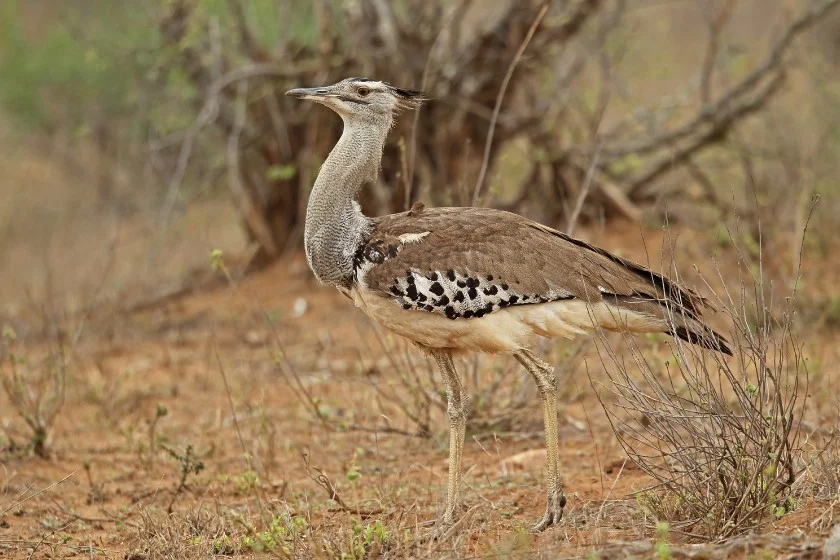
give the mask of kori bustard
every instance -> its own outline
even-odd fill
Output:
[[[408,212],[372,218],[364,215],[355,199],[363,183],[377,180],[385,141],[400,108],[416,108],[424,99],[423,93],[364,78],[349,78],[328,87],[291,89],[287,95],[324,104],[343,118],[343,133],[318,173],[307,207],[304,238],[308,264],[321,283],[334,285],[375,321],[416,344],[435,359],[445,383],[450,428],[448,486],[441,528],[453,525],[458,507],[462,453],[469,402],[453,365],[453,355],[475,351],[512,354],[536,380],[543,407],[547,456],[547,508],[532,530],[541,531],[559,522],[566,502],[558,469],[558,448],[555,370],[529,351],[539,337],[569,337],[597,328],[634,332],[664,332],[717,351],[731,353],[723,338],[701,322],[702,297],[641,266],[518,215],[488,208],[425,208],[418,204]]]

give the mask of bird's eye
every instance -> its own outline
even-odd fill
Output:
[[[357,91],[359,95],[363,97],[367,96],[370,92],[370,90],[369,89],[364,87],[360,87]]]

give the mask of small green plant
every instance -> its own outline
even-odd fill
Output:
[[[655,551],[657,559],[662,560],[669,560],[672,556],[670,546],[668,542],[668,535],[670,528],[669,524],[666,522],[661,522],[656,525],[656,538]]]
[[[159,446],[171,457],[180,463],[180,476],[178,485],[175,490],[172,498],[166,512],[171,513],[177,499],[180,495],[187,487],[187,480],[190,475],[198,475],[204,468],[204,463],[195,456],[192,444],[187,446],[185,452],[182,454],[163,444]]]
[[[358,466],[354,464],[351,466],[346,475],[346,479],[350,482],[353,482],[362,476]]]
[[[214,539],[213,544],[213,553],[217,555],[229,556],[236,553],[236,548],[228,535],[225,534]]]
[[[362,476],[359,465],[357,463],[357,458],[361,451],[357,448],[354,452],[351,464],[346,474],[346,478],[348,482],[353,482],[357,480]]]
[[[242,474],[232,478],[232,482],[236,485],[238,493],[245,494],[260,486],[260,480],[258,474],[252,470],[248,470]]]
[[[4,326],[2,330],[2,338],[12,342],[16,341],[17,337],[16,333],[12,327],[8,326]]]
[[[381,555],[389,537],[387,531],[379,519],[372,523],[364,525],[357,519],[353,519],[352,525],[353,531],[350,541],[350,549],[342,552],[340,556],[342,560],[360,560],[372,557],[378,557]]]
[[[265,531],[250,530],[251,536],[242,537],[242,545],[256,553],[278,551],[286,555],[290,555],[294,546],[295,541],[300,539],[305,533],[308,528],[308,522],[304,517],[296,515],[289,517],[282,515],[274,516]]]
[[[220,249],[215,249],[211,251],[209,260],[211,269],[215,272],[222,270],[224,266],[223,253]]]

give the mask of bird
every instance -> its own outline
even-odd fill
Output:
[[[437,363],[445,386],[449,427],[448,478],[444,511],[436,526],[444,533],[454,525],[460,505],[461,460],[470,401],[456,371],[453,358],[475,352],[511,355],[528,371],[537,384],[543,412],[546,452],[546,510],[531,529],[538,533],[561,522],[566,500],[558,466],[557,383],[554,368],[530,351],[541,338],[570,337],[599,329],[636,333],[663,332],[702,347],[731,355],[726,339],[704,323],[700,313],[711,304],[700,295],[643,266],[517,214],[485,207],[428,207],[416,202],[409,211],[377,217],[366,217],[356,199],[361,186],[378,178],[386,139],[399,113],[418,108],[430,98],[424,93],[368,78],[351,77],[329,86],[291,89],[285,95],[325,105],[343,119],[343,132],[321,167],[307,203],[303,245],[309,266],[320,283],[334,286],[377,323],[414,343]]]

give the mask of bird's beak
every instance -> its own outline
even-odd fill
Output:
[[[288,91],[284,94],[301,99],[322,99],[330,96],[329,89],[327,88],[297,88]]]

